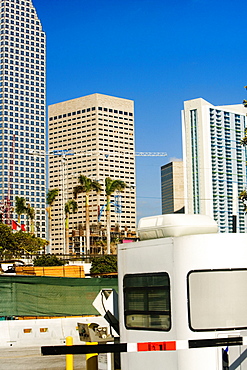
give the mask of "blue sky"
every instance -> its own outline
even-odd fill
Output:
[[[201,97],[216,105],[237,104],[247,97],[247,93],[243,88],[247,83],[245,69],[247,53],[245,44],[246,26],[246,6],[243,2],[208,0],[186,0],[182,1],[152,0],[32,0],[47,36],[47,105],[97,92],[135,100],[135,121],[136,151],[167,152],[167,157],[151,157],[137,158],[137,205],[138,217],[152,215],[161,213],[160,167],[174,158],[182,158],[181,131],[181,112],[184,100]]]

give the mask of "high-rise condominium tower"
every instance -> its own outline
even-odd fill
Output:
[[[106,218],[104,186],[105,178],[115,179],[124,181],[128,187],[121,193],[115,193],[111,199],[111,226],[135,231],[136,223],[135,167],[134,138],[134,106],[133,101],[100,94],[94,94],[63,102],[49,106],[49,150],[51,154],[49,158],[49,189],[59,189],[59,194],[54,204],[52,212],[52,226],[51,230],[52,252],[57,253],[65,253],[64,224],[64,205],[67,200],[73,198],[73,188],[79,184],[78,179],[79,175],[84,175],[93,180],[99,181],[103,188],[102,193],[98,195],[92,192],[90,196],[90,224],[98,225],[98,219],[104,227]],[[78,194],[78,211],[70,216],[70,237],[72,230],[83,230],[85,223],[85,194]],[[74,249],[83,253],[83,235],[77,247],[73,245]]]
[[[232,232],[233,228],[233,214],[237,214],[237,232],[246,232],[246,219],[241,202],[238,198],[239,193],[246,188],[246,151],[240,142],[244,134],[244,129],[246,126],[246,109],[241,105],[219,106],[214,106],[203,99],[195,99],[184,102],[183,121],[183,152],[185,168],[185,208],[187,213],[199,213],[208,215],[214,218],[218,223],[220,232]]]
[[[0,73],[0,181],[0,193],[3,222],[10,223],[12,218],[16,219],[17,215],[13,212],[12,208],[15,204],[15,196],[24,197],[29,205],[35,208],[36,217],[35,222],[37,235],[46,238],[45,191],[45,159],[31,154],[33,150],[45,150],[45,128],[46,68],[45,64],[46,56],[46,44],[45,35],[31,0],[2,0],[1,5],[1,21],[0,28],[1,32]],[[29,224],[26,220],[22,217],[22,222]]]
[[[162,214],[177,213],[184,213],[184,184],[183,165],[183,161],[175,161],[167,164],[161,167],[161,183],[162,205]]]

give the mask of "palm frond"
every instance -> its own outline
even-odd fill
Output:
[[[28,217],[32,220],[34,220],[35,216],[35,209],[28,204],[27,206],[26,213]]]
[[[124,190],[127,186],[127,185],[124,181],[120,180],[113,180],[109,177],[105,179],[105,189],[106,195],[110,195],[114,193],[116,190],[120,191]]]
[[[65,214],[69,214],[74,213],[77,211],[77,202],[73,199],[69,199],[65,204]]]
[[[80,185],[76,186],[73,188],[73,195],[74,199],[77,199],[78,194],[82,193],[83,191],[83,187]]]
[[[73,190],[73,193],[74,199],[77,199],[77,195],[80,193],[88,193],[92,191],[96,191],[97,193],[101,192],[102,188],[100,183],[98,181],[92,180],[86,176],[84,175],[80,175],[78,179],[80,185],[75,186]]]
[[[50,189],[48,190],[46,198],[47,204],[51,206],[53,203],[55,199],[58,195],[59,193],[59,189],[55,188],[56,189]]]
[[[25,214],[27,210],[26,203],[26,199],[24,197],[20,197],[16,196],[15,199],[15,211],[17,214],[18,215]]]
[[[244,212],[247,213],[247,191],[245,190],[243,190],[239,195],[239,199],[241,200],[244,207]]]

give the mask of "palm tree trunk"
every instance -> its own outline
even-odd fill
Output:
[[[51,254],[52,244],[51,229],[51,218],[48,218],[48,222],[49,236],[49,250]]]
[[[65,225],[65,244],[66,254],[69,254],[69,216],[70,215],[66,214]]]
[[[51,253],[52,244],[51,229],[52,223],[51,219],[52,221],[51,212],[51,206],[49,206],[46,208],[48,215],[48,227],[49,243],[49,250]]]
[[[106,212],[106,218],[107,234],[107,254],[109,254],[111,253],[110,249],[111,235],[111,230],[110,213],[110,197],[111,196],[107,195],[107,199]]]
[[[85,207],[86,219],[86,253],[89,254],[90,254],[90,228],[89,211],[89,194],[86,193]]]
[[[30,220],[30,231],[31,235],[34,235],[34,220]]]

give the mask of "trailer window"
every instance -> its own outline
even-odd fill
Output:
[[[124,292],[124,302],[125,324],[126,328],[140,330],[157,330],[166,331],[170,330],[171,326],[170,297],[170,281],[167,273],[149,273],[145,274],[132,274],[125,275],[123,282]]]
[[[227,330],[247,328],[247,317],[246,313],[247,301],[247,270],[238,270],[221,270],[199,271],[193,271],[188,274],[188,286],[189,308],[189,322],[190,328],[194,331]]]

